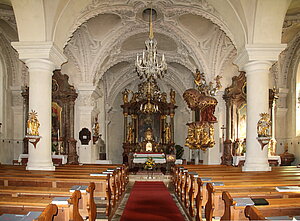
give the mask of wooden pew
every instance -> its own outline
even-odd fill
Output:
[[[58,208],[57,205],[53,204],[49,204],[42,213],[36,220],[39,221],[50,221],[54,219],[54,216],[56,216],[58,212]]]
[[[206,189],[201,187],[200,185],[198,189],[198,183],[187,172],[183,172],[179,167],[173,170],[175,176],[173,179],[175,187],[175,191],[179,197],[182,201],[184,206],[189,209],[188,210],[191,217],[196,216],[196,220],[201,220],[201,207],[197,206],[197,210],[196,215],[193,208],[195,204],[203,205],[203,202],[206,202],[207,198]],[[192,171],[197,171],[203,177],[213,177],[213,181],[229,181],[237,183],[245,181],[252,181],[256,180],[256,183],[266,182],[265,181],[266,172],[240,172],[240,168],[233,168],[233,172],[228,169],[231,167],[217,166],[200,166],[200,170],[198,166],[192,165]],[[297,185],[292,180],[299,180],[299,168],[294,167],[290,168],[285,166],[284,168],[275,170],[274,172],[267,172],[270,175],[275,176],[279,179],[287,181],[290,180],[291,182],[282,185]],[[216,173],[216,168],[221,168],[221,172],[217,171]],[[197,192],[199,188],[200,193]]]
[[[41,187],[37,187],[31,188],[33,187],[13,186],[0,186],[0,195],[3,196],[10,196],[14,197],[23,196],[33,196],[48,197],[50,198],[66,196],[70,197],[72,196],[72,192],[70,192],[70,188],[63,188]],[[94,195],[95,185],[92,181],[87,188],[86,191],[81,193],[81,198],[79,204],[79,210],[82,217],[93,217],[96,213],[96,209],[94,199]]]
[[[0,214],[7,213],[22,214],[26,214],[30,211],[43,211],[48,205],[52,203],[52,198],[34,197],[11,197],[5,196],[7,197],[1,197],[0,202]],[[68,201],[69,205],[57,205],[58,209],[58,214],[53,219],[58,221],[62,220],[66,221],[67,220],[71,220],[75,221],[76,220],[80,221],[83,220],[79,213],[78,206],[79,199],[81,195],[80,191],[76,190],[72,195]]]
[[[300,215],[300,202],[299,198],[277,198],[273,199],[267,199],[269,205],[263,205],[257,206],[255,207],[261,211],[264,211],[264,215],[267,216],[276,216],[287,215],[289,216]],[[245,215],[245,206],[235,206],[236,202],[232,199],[231,195],[226,191],[224,191],[223,194],[223,199],[225,203],[225,209],[224,214],[221,218],[221,220],[247,220],[247,217]]]
[[[61,187],[75,185],[85,185],[85,183],[83,182],[94,181],[97,183],[101,180],[105,186],[105,190],[103,190],[100,196],[102,197],[106,197],[107,201],[107,205],[106,212],[107,216],[110,216],[112,211],[116,208],[117,204],[125,190],[125,186],[128,181],[128,167],[121,167],[113,172],[111,175],[104,175],[104,177],[91,177],[90,174],[92,169],[95,173],[98,173],[104,169],[98,166],[94,167],[90,165],[86,167],[79,166],[80,170],[76,170],[77,166],[66,167],[62,167],[57,171],[26,171],[24,167],[18,166],[10,167],[12,166],[7,166],[4,171],[2,170],[0,173],[0,184],[2,180],[4,185],[8,186],[16,183],[19,185],[35,186],[36,185],[40,186],[53,187]],[[105,165],[106,168],[109,165]],[[18,168],[15,170],[13,169]]]
[[[115,208],[118,200],[123,192],[124,185],[123,185],[121,180],[116,179],[117,175],[121,173],[119,171],[115,170],[112,175],[103,175],[106,177],[97,177],[91,178],[89,174],[83,177],[75,179],[73,174],[68,178],[64,177],[36,176],[36,174],[32,177],[27,175],[26,177],[14,176],[11,174],[8,176],[2,176],[2,179],[8,180],[6,185],[10,185],[9,181],[14,181],[11,183],[17,183],[17,179],[19,185],[24,185],[28,186],[30,181],[30,186],[35,186],[34,184],[38,185],[38,186],[42,185],[51,186],[53,189],[53,183],[68,182],[64,186],[70,187],[73,185],[86,185],[87,180],[94,180],[95,182],[99,182],[99,179],[102,179],[105,185],[111,184],[106,188],[104,194],[106,195],[100,195],[107,198],[107,217],[111,215],[111,209],[108,208]],[[111,202],[110,198],[114,199]],[[24,181],[24,183],[21,182]],[[113,203],[113,205],[110,204]]]

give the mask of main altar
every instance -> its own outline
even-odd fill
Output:
[[[124,129],[123,152],[123,163],[127,164],[132,169],[137,161],[134,160],[138,153],[156,154],[155,157],[159,153],[163,154],[164,158],[168,155],[172,155],[175,154],[174,143],[174,119],[176,106],[175,103],[175,91],[171,89],[169,101],[168,101],[166,92],[161,92],[155,79],[140,83],[138,87],[140,89],[136,92],[125,89],[123,92],[123,100],[124,104],[122,105],[124,118]]]

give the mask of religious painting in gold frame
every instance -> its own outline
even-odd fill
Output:
[[[62,136],[62,108],[58,103],[54,102],[52,102],[52,130],[51,128],[52,134],[52,138],[54,138],[54,140],[58,140],[58,138]]]

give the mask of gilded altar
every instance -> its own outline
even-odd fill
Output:
[[[124,122],[123,158],[123,163],[130,165],[133,158],[133,154],[142,152],[172,154],[174,153],[174,119],[176,106],[175,103],[175,91],[170,89],[169,100],[167,93],[161,92],[155,80],[151,78],[151,80],[140,83],[138,87],[138,91],[134,92],[128,89],[123,90],[123,105],[120,106],[123,108]]]

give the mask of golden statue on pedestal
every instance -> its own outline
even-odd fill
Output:
[[[131,144],[132,143],[134,142],[134,137],[133,128],[131,123],[129,123],[128,128],[127,142]]]
[[[268,113],[261,113],[260,116],[261,117],[257,124],[257,131],[258,137],[269,137],[271,136],[270,132],[271,124],[270,117]]]
[[[27,122],[27,135],[35,136],[39,136],[38,128],[40,127],[40,124],[37,118],[37,111],[36,113],[33,109],[29,114],[29,118]]]
[[[164,131],[165,133],[165,143],[167,143],[167,144],[171,142],[171,128],[169,123],[166,123],[166,126]]]

